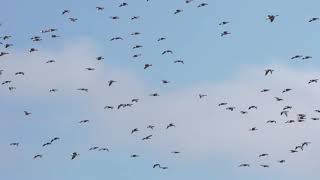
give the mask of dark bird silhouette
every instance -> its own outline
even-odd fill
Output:
[[[266,69],[265,72],[265,76],[269,75],[267,74],[272,74],[274,70],[272,69]]]
[[[38,51],[38,49],[34,48],[30,48],[29,51],[30,53]]]
[[[200,99],[201,99],[207,96],[206,94],[200,94],[198,95]]]
[[[110,86],[114,83],[118,81],[113,80],[109,80],[111,81],[108,81],[108,86]]]
[[[232,34],[231,33],[227,31],[223,31],[220,35],[221,37],[224,36]]]
[[[249,112],[245,111],[240,111],[241,114],[247,114]]]
[[[128,3],[124,3],[126,2],[122,3],[118,6],[120,7],[123,7],[128,5]]]
[[[110,19],[116,20],[121,18],[118,16],[110,16]]]
[[[10,54],[7,52],[0,52],[0,57],[6,55]]]
[[[109,149],[107,148],[101,148],[97,151],[108,151],[109,153]]]
[[[249,110],[253,109],[257,109],[257,106],[251,106],[247,109]]]
[[[42,158],[44,156],[40,154],[38,154],[34,156],[33,159]]]
[[[16,87],[9,87],[8,89],[11,91],[16,89]]]
[[[42,145],[42,147],[44,147],[52,144],[50,143],[52,142],[48,142]]]
[[[265,18],[271,22],[272,22],[276,19],[275,18],[279,16],[280,15],[267,15],[267,18]]]
[[[171,127],[175,127],[176,126],[172,123],[169,123],[171,124],[167,125],[166,129],[167,129]]]
[[[185,4],[186,2],[187,4],[193,2],[193,0],[185,0]]]
[[[250,167],[250,164],[240,164],[239,167]]]
[[[175,60],[174,63],[179,63],[184,64],[184,61],[180,60]]]
[[[31,112],[24,111],[25,116],[28,116],[32,114]]]
[[[113,37],[115,38],[111,38],[110,41],[119,40],[123,40],[123,38],[121,37]]]
[[[140,156],[138,155],[134,154],[129,157],[135,158]]]
[[[163,37],[159,37],[161,38],[158,38],[157,42],[158,40],[158,42],[161,41],[165,40],[167,38]]]
[[[275,101],[283,101],[283,99],[278,97],[273,97],[277,100]]]
[[[206,3],[202,3],[197,6],[198,7],[203,7],[209,5]]]
[[[131,33],[131,35],[136,36],[136,35],[140,35],[142,33],[138,32],[135,32]]]
[[[280,160],[277,162],[281,163],[285,163],[285,160]]]
[[[154,168],[158,167],[161,168],[160,164],[154,164],[153,167]]]
[[[52,138],[50,142],[53,143],[55,141],[60,140],[60,138],[58,137],[54,137],[53,140]]]
[[[290,58],[293,60],[294,59],[300,58],[304,57],[301,55],[296,55]]]
[[[12,44],[5,44],[6,45],[3,47],[8,48],[14,45]]]
[[[293,89],[287,88],[283,90],[282,93],[285,93],[291,91]]]
[[[320,119],[320,118],[312,118],[310,119],[315,121]]]
[[[315,83],[319,82],[318,81],[318,79],[312,79],[310,80],[309,80],[308,84]]]
[[[234,111],[236,108],[237,107],[227,107],[226,110]]]
[[[164,80],[162,80],[163,85],[164,84],[166,84],[170,83],[170,81]]]
[[[133,55],[133,58],[136,58],[142,56],[142,54],[137,54]]]
[[[174,14],[177,14],[183,12],[183,10],[182,9],[178,9],[176,10],[175,10]]]
[[[313,58],[310,56],[304,56],[302,59],[305,60]]]
[[[274,120],[268,120],[267,123],[276,123],[276,121]]]
[[[90,148],[89,147],[89,151],[95,150],[99,148],[100,147],[95,146]]]
[[[263,89],[259,92],[266,92],[270,91],[270,89]]]
[[[133,16],[132,15],[131,20],[135,20],[140,18],[140,16]]]
[[[175,154],[179,154],[181,152],[177,151],[172,151],[171,153]]]
[[[292,120],[289,120],[284,123],[294,123],[296,121]]]
[[[105,106],[104,109],[113,109],[115,107],[111,106]]]
[[[76,157],[80,155],[81,154],[76,153],[78,152],[73,152],[71,156],[71,160],[75,159]]]
[[[79,19],[71,17],[68,19],[72,22],[75,22]]]
[[[249,131],[255,131],[259,130],[255,127],[251,128],[250,127]]]
[[[288,111],[281,111],[280,115],[283,116],[281,115],[285,115],[287,118],[288,114]]]
[[[15,143],[10,143],[10,146],[19,146],[19,143],[17,142],[13,142]]]
[[[132,49],[142,48],[144,46],[140,45],[135,45]]]
[[[285,106],[283,109],[283,111],[290,109],[292,109],[292,106]]]
[[[149,95],[151,96],[155,96],[153,97],[158,96],[160,95],[157,93],[153,93],[151,94]]]
[[[52,93],[57,92],[59,90],[57,89],[50,89],[49,92]]]
[[[88,89],[86,88],[78,88],[77,90],[81,91],[88,92]]]
[[[1,38],[4,40],[6,40],[12,37],[13,36],[8,35],[4,35],[6,36],[0,37]]]
[[[152,136],[153,135],[149,135],[143,138],[141,139],[144,140],[150,140]]]
[[[51,38],[57,38],[61,36],[53,34],[52,36],[51,34]]]
[[[88,67],[90,68],[84,68],[89,71],[94,71],[95,69],[96,68],[92,68]]]
[[[88,120],[83,120],[79,121],[80,124],[87,123],[90,121]]]
[[[319,18],[317,17],[315,17],[308,20],[309,23],[315,21],[319,20]]]
[[[46,63],[54,63],[56,61],[54,60],[50,60],[46,61]]]
[[[98,6],[95,8],[99,11],[104,10],[104,7]]]
[[[132,99],[131,102],[138,103],[139,99]]]
[[[151,125],[149,125],[146,127],[153,130],[155,126]]]
[[[105,59],[101,56],[100,56],[96,58],[96,60],[100,60],[98,61]]]
[[[268,165],[259,165],[262,167],[267,168],[271,167]]]
[[[220,23],[219,24],[220,26],[225,25],[231,22],[223,21]]]
[[[295,150],[290,150],[290,153],[297,153],[299,151]]]
[[[138,128],[136,128],[132,130],[131,133],[132,134],[139,131]]]
[[[219,103],[218,106],[224,106],[228,104],[229,103],[222,102],[224,103]]]
[[[171,50],[166,50],[162,52],[162,55],[169,53],[173,54],[173,51]]]
[[[152,66],[152,64],[145,64],[144,67],[144,69],[146,69]]]
[[[268,156],[269,154],[264,153],[262,154],[261,154],[257,157],[260,157],[258,158]]]
[[[70,13],[72,11],[68,10],[63,10],[62,15],[67,14],[65,13]]]
[[[4,82],[3,80],[2,85],[5,85],[11,83],[13,81],[7,80],[5,81]]]

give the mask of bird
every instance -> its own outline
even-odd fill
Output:
[[[134,154],[129,157],[135,158],[140,156],[138,155]]]
[[[283,108],[283,112],[284,111],[288,109],[292,109],[292,106],[286,106]]]
[[[7,80],[5,81],[4,82],[3,80],[2,85],[5,85],[11,83],[13,81]]]
[[[72,11],[68,10],[63,10],[62,15],[67,14],[65,13],[70,13]]]
[[[198,95],[200,99],[201,99],[207,96],[206,94],[200,94]]]
[[[284,123],[294,123],[296,121],[292,120],[289,120]]]
[[[107,148],[101,148],[97,151],[108,151],[109,153],[109,149]]]
[[[104,10],[104,7],[98,6],[96,6],[96,9],[99,11]]]
[[[313,58],[310,56],[304,56],[302,59],[305,60]]]
[[[153,97],[158,96],[160,95],[157,93],[153,93],[151,94],[149,95],[151,96],[155,96]]]
[[[221,37],[224,36],[231,34],[231,33],[227,31],[224,31],[221,33],[220,34]]]
[[[16,87],[9,87],[8,89],[11,91],[16,89]]]
[[[318,17],[314,17],[308,20],[309,23],[315,21],[319,20],[319,18]]]
[[[10,53],[6,52],[0,52],[0,56],[8,55]]]
[[[279,16],[280,15],[267,15],[267,18],[265,18],[271,22],[272,22],[276,19],[275,18]]]
[[[152,64],[145,64],[144,67],[144,69],[146,69],[152,66]]]
[[[42,158],[44,156],[40,154],[38,154],[34,156],[33,159]]]
[[[71,17],[68,19],[72,22],[75,22],[79,19]]]
[[[50,143],[52,142],[48,142],[42,145],[42,147],[44,147],[52,144]]]
[[[153,130],[155,126],[151,125],[149,125],[146,127]]]
[[[175,127],[176,126],[172,123],[169,123],[171,124],[167,125],[166,129],[167,129],[171,127]]]
[[[101,56],[100,56],[95,59],[99,61],[105,59]]]
[[[3,47],[8,48],[14,45],[12,44],[5,44],[6,45]]]
[[[287,88],[283,90],[282,93],[285,93],[291,91],[293,89]]]
[[[118,6],[120,7],[123,7],[128,5],[128,3],[124,3],[126,2],[122,3]]]
[[[132,15],[131,20],[135,20],[140,18],[140,16],[133,16]]]
[[[225,25],[229,23],[231,23],[227,21],[223,21],[219,23],[219,26]]]
[[[209,5],[206,3],[202,3],[197,6],[198,7],[203,7]]]
[[[310,80],[309,80],[308,84],[315,83],[319,82],[318,81],[318,79],[312,79]]]
[[[278,97],[273,97],[277,100],[275,101],[283,101],[283,99]]]
[[[138,32],[135,32],[131,33],[131,35],[136,36],[136,35],[140,35],[142,33]]]
[[[255,127],[251,128],[250,127],[249,131],[255,131],[259,130]]]
[[[245,111],[240,111],[241,114],[247,114],[249,112]]]
[[[59,90],[57,89],[50,89],[49,92],[52,93],[57,92]]]
[[[121,40],[123,40],[123,38],[121,37],[114,37],[110,39],[110,41]]]
[[[113,109],[115,107],[111,106],[105,106],[104,109]]]
[[[80,124],[87,123],[90,121],[88,120],[83,120],[79,121]]]
[[[227,107],[226,110],[234,111],[236,108],[237,107]]]
[[[263,89],[259,92],[266,92],[270,91],[270,89]]]
[[[165,84],[170,83],[170,81],[166,80],[162,80],[162,83]]]
[[[46,63],[54,63],[56,61],[54,60],[50,60],[46,61]]]
[[[108,18],[115,20],[120,19],[120,17],[118,16],[111,16]]]
[[[280,163],[284,163],[286,161],[284,160],[279,160],[278,162]]]
[[[139,99],[132,99],[131,102],[138,103]]]
[[[4,40],[6,40],[12,37],[13,36],[8,35],[4,35],[6,36],[0,37],[1,38]]]
[[[296,55],[290,58],[293,60],[294,59],[300,58],[304,57],[301,55]]]
[[[136,128],[132,130],[131,133],[132,134],[139,131],[138,128]]]
[[[25,75],[25,73],[23,72],[16,72],[15,75]]]
[[[250,164],[240,164],[239,167],[250,167]]]
[[[77,90],[81,91],[88,92],[88,89],[86,88],[78,88]]]
[[[269,73],[272,74],[274,70],[272,69],[266,69],[265,71],[265,75],[266,77]]]
[[[19,143],[17,142],[13,142],[15,143],[11,143],[8,145],[13,146],[19,146]]]
[[[157,42],[162,41],[167,39],[165,37],[161,37],[160,38],[159,37],[157,41],[159,41]]]
[[[189,3],[193,2],[193,0],[185,0],[185,3]]]
[[[49,141],[52,143],[55,141],[59,140],[61,138],[57,137],[55,137]]]
[[[76,157],[80,155],[81,154],[76,153],[78,152],[73,152],[71,156],[71,160],[75,159]]]
[[[228,104],[229,103],[221,102],[223,103],[219,103],[218,106],[224,106]]]
[[[177,151],[172,151],[171,153],[175,154],[179,154],[181,152]]]
[[[113,80],[109,80],[108,82],[108,86],[110,86],[114,83],[118,81]]]
[[[280,112],[281,117],[283,115],[285,115],[287,118],[288,114],[288,111],[284,111],[286,110]]]
[[[269,165],[260,165],[260,166],[265,168],[269,168]]]
[[[144,46],[140,45],[135,45],[132,49],[142,48]]]
[[[25,111],[24,112],[25,116],[28,116],[32,114],[31,112]]]
[[[295,153],[299,151],[296,150],[290,150],[290,153]]]
[[[258,158],[268,156],[269,154],[264,153],[262,154],[261,154],[257,157],[260,157]]]
[[[268,120],[267,123],[276,123],[276,121],[274,120]]]
[[[38,51],[38,49],[34,48],[30,48],[29,51],[30,53]]]
[[[51,38],[57,38],[61,36],[53,34],[52,36],[51,34]]]
[[[160,164],[156,163],[158,164],[154,164],[153,167],[154,168],[158,167],[161,168]]]
[[[182,9],[178,9],[176,10],[175,10],[174,14],[177,14],[183,12],[183,10]]]
[[[250,106],[248,109],[248,110],[253,109],[257,109],[257,106]]]
[[[162,55],[169,53],[173,54],[173,51],[171,50],[166,50],[162,52]]]
[[[84,68],[89,71],[94,71],[95,69],[96,68],[92,68],[88,67],[89,68]]]
[[[152,135],[149,135],[143,138],[141,139],[143,140],[147,140],[151,139]]]
[[[95,146],[90,148],[89,147],[89,151],[95,150],[99,148],[100,147]]]
[[[179,63],[184,64],[184,61],[180,60],[175,60],[174,63]]]

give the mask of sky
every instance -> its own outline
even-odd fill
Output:
[[[45,178],[50,180],[61,179],[146,179],[225,179],[248,180],[319,179],[318,164],[320,160],[319,122],[310,120],[311,117],[320,117],[314,110],[320,108],[319,84],[308,84],[308,80],[318,78],[318,49],[320,22],[307,23],[310,18],[320,16],[318,9],[320,2],[315,0],[301,1],[208,0],[204,1],[196,0],[188,4],[181,0],[165,0],[89,1],[63,0],[49,1],[31,0],[27,1],[9,0],[0,0],[2,7],[0,14],[0,36],[11,35],[11,39],[0,42],[12,43],[13,47],[0,49],[11,54],[0,57],[0,69],[4,70],[0,77],[0,82],[11,80],[12,84],[0,86],[0,112],[1,116],[0,137],[0,178],[13,180],[24,179],[39,180]],[[116,106],[121,103],[129,103],[135,97],[140,101],[129,108],[109,110],[104,109],[105,105]],[[283,122],[295,118],[298,113],[307,113],[307,122],[287,124]],[[306,141],[313,142],[303,151],[290,155],[289,150]],[[236,106],[235,112],[226,111],[224,107],[217,107],[220,102],[228,102],[228,106]],[[288,117],[280,116],[281,109],[288,104],[292,106]],[[111,152],[88,151],[92,146],[107,147]],[[308,60],[290,60],[292,56],[301,55],[314,57]],[[41,146],[55,136],[61,139],[46,147]],[[252,105],[259,107],[242,116],[239,111],[248,109]],[[57,28],[58,32],[43,34],[39,31],[50,28]],[[268,14],[279,15],[272,24],[266,18]],[[168,167],[167,171],[151,167],[157,163]],[[29,39],[34,36],[41,36],[42,42],[33,42]],[[264,76],[264,69],[274,69],[272,75]],[[251,168],[238,168],[240,163],[250,163]],[[78,152],[80,156],[70,161],[72,152]],[[88,93],[76,91],[81,87],[90,89]],[[150,141],[141,141],[143,137],[153,134]],[[166,49],[172,50],[173,54],[160,55]],[[43,159],[32,159],[35,154],[43,154]],[[231,35],[220,37],[222,31],[229,31]],[[109,40],[120,35],[124,40],[114,41]],[[278,120],[276,124],[265,124],[270,119]],[[148,70],[142,69],[146,63],[153,64]],[[29,53],[29,48],[38,48],[39,52]],[[96,11],[95,6],[104,6],[104,11]],[[110,87],[106,84],[110,80],[118,81]],[[20,142],[19,147],[8,146],[13,142]],[[261,153],[268,153],[269,157],[257,158]],[[230,21],[228,25],[218,26],[221,21]],[[75,23],[69,21],[68,17],[79,18]],[[66,15],[61,14],[64,9],[70,9],[70,13]],[[293,88],[289,93],[280,93],[286,88]],[[51,88],[59,89],[57,93],[48,93]],[[183,9],[182,13],[174,15],[175,9]],[[176,127],[165,129],[169,123],[174,123]],[[88,124],[78,124],[85,119],[91,120]],[[150,93],[159,93],[160,97],[150,97]],[[181,59],[185,64],[176,64],[172,62]],[[140,129],[136,134],[130,134],[133,128]],[[127,7],[117,7],[124,2],[129,3]],[[119,20],[112,20],[109,16],[120,16]],[[142,49],[131,49],[136,45],[143,45]],[[155,130],[147,129],[147,125],[155,125]],[[268,164],[271,168],[261,168],[260,164]],[[282,97],[284,101],[278,102],[273,97]],[[157,42],[159,37],[167,37],[165,41]],[[198,8],[199,3],[209,3],[204,7]],[[259,128],[256,132],[247,131],[253,127]],[[133,16],[140,16],[139,20],[129,20]],[[58,34],[59,38],[50,38],[50,34]],[[86,67],[93,67],[96,71],[86,71]],[[24,76],[14,74],[20,71],[26,72]],[[25,116],[23,111],[33,112],[30,116]],[[54,59],[56,63],[46,64],[49,59]],[[207,94],[205,98],[199,99],[198,94]],[[97,56],[103,56],[105,60],[97,61]],[[163,84],[160,80],[170,80],[169,84]],[[140,58],[131,58],[135,54],[141,54]],[[139,158],[129,158],[133,154],[138,154]],[[9,86],[17,87],[12,91],[7,90]],[[141,32],[136,36],[131,36],[132,32]],[[270,92],[260,93],[266,87]],[[285,158],[286,164],[277,163]],[[178,150],[181,154],[171,154]]]

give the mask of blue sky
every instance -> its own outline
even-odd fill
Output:
[[[207,0],[208,6],[197,8],[204,1],[196,0],[186,5],[183,0],[127,0],[128,7],[119,8],[120,1],[86,1],[66,0],[48,1],[32,0],[28,1],[2,0],[2,10],[0,14],[0,35],[13,35],[8,42],[13,43],[9,56],[0,58],[0,68],[5,70],[0,80],[13,80],[13,85],[17,87],[16,92],[9,92],[6,86],[0,87],[0,113],[3,118],[0,133],[1,152],[0,175],[3,179],[83,179],[100,179],[104,178],[121,179],[251,179],[258,180],[281,179],[317,179],[320,174],[313,171],[319,157],[316,152],[320,149],[319,145],[295,158],[286,152],[292,144],[309,138],[316,141],[318,124],[297,126],[282,133],[287,127],[282,125],[277,129],[267,129],[253,138],[246,130],[256,125],[264,126],[263,122],[256,119],[278,118],[279,111],[286,102],[296,104],[295,113],[308,112],[311,116],[320,98],[315,87],[305,88],[305,83],[316,76],[320,22],[307,23],[310,18],[319,16],[319,2],[314,0],[302,1]],[[263,107],[257,114],[249,115],[248,120],[240,123],[241,116],[220,111],[215,105],[221,101],[230,101],[242,109],[253,103]],[[280,92],[289,86],[301,91],[284,97],[290,99],[280,106],[257,93],[260,89],[269,87]],[[253,164],[262,164],[255,157],[264,150],[274,152],[275,156],[266,161],[272,166],[269,170],[258,167],[239,169],[237,164],[248,161]],[[106,105],[115,105],[129,101],[135,97],[142,99],[133,109],[107,112],[102,108]],[[49,34],[41,34],[40,30],[57,27],[60,38],[51,39]],[[306,61],[289,61],[296,54],[309,55],[314,58]],[[110,152],[88,152],[89,148],[96,145],[110,148]],[[57,135],[61,140],[47,148],[42,149],[41,145]],[[265,68],[275,68],[276,75],[266,80],[263,73]],[[168,170],[153,169],[152,165],[157,162],[169,166]],[[152,133],[155,137],[151,142],[141,142],[141,138]],[[279,14],[272,24],[265,19],[268,14]],[[82,86],[90,88],[88,95],[75,91]],[[107,89],[106,82],[111,79],[119,80],[113,87]],[[294,162],[282,166],[275,162],[281,158]],[[80,157],[70,162],[70,154],[75,151],[80,152]],[[168,131],[164,128],[171,122],[177,123],[177,128]],[[29,38],[40,35],[44,40],[35,44]],[[200,102],[196,96],[200,93],[208,94],[208,98]],[[21,78],[12,75],[18,71],[26,71],[26,76]],[[84,119],[91,119],[90,123],[82,127],[77,122]],[[130,131],[137,127],[142,130],[135,136],[130,135]],[[28,49],[33,46],[41,51],[29,55]],[[21,144],[17,149],[7,145],[18,140]],[[37,161],[31,158],[39,152],[45,157]],[[59,92],[53,95],[48,94],[49,88],[58,88]],[[161,97],[149,98],[148,94],[159,91]],[[43,62],[53,58],[58,62],[49,66]],[[97,68],[95,73],[82,70],[88,66]],[[261,139],[280,147],[270,149]],[[109,41],[112,37],[123,36],[123,41]],[[149,70],[142,70],[145,63],[154,64]],[[226,30],[232,33],[228,36],[220,37],[220,33]],[[184,65],[172,63],[179,58],[185,61]],[[24,109],[33,113],[29,118],[23,115]],[[150,124],[156,125],[154,132],[145,128]],[[142,157],[135,159],[128,157],[135,152]],[[160,55],[166,49],[171,49],[173,54]],[[70,9],[71,13],[64,16],[60,14],[65,9]],[[172,81],[169,85],[160,84],[162,79]],[[79,20],[73,24],[67,17],[75,17]],[[222,21],[230,21],[225,27],[217,25]],[[133,45],[143,45],[142,49],[132,50]],[[105,58],[101,63],[95,60],[98,55]],[[96,11],[95,6],[104,6],[104,11]],[[140,53],[142,57],[133,60],[132,55]],[[183,9],[182,13],[174,15],[175,9]],[[120,20],[111,20],[109,16],[119,16]],[[165,41],[157,42],[158,37],[167,37]],[[182,151],[179,155],[170,154],[174,150]],[[129,20],[134,15],[141,18],[134,21]],[[142,32],[137,36],[130,36],[134,32]]]

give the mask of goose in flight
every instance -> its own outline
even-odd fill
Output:
[[[273,97],[277,100],[275,101],[283,101],[283,99],[278,97]]]
[[[311,56],[304,56],[302,59],[304,60],[311,59],[313,57]]]
[[[13,146],[19,146],[19,143],[17,142],[13,142],[15,143],[11,143],[8,145]]]
[[[260,157],[258,158],[268,156],[269,154],[264,153],[262,154],[261,154],[257,157]]]
[[[226,110],[234,111],[236,108],[237,107],[227,107]]]
[[[171,82],[167,80],[162,80],[163,85],[164,84],[167,84]]]
[[[0,52],[0,56],[8,55],[10,53],[6,52]]]
[[[290,109],[292,109],[292,106],[285,106],[283,109],[283,111]]]
[[[265,75],[266,77],[269,73],[272,74],[274,70],[272,69],[266,69],[265,71]]]
[[[143,138],[141,139],[144,140],[150,140],[152,136],[153,135],[149,135]]]
[[[90,121],[88,120],[83,120],[79,121],[80,124],[87,123]]]
[[[159,167],[162,169],[168,169],[168,167]]]
[[[308,20],[309,23],[315,21],[319,20],[319,18],[317,17],[315,17]]]
[[[219,26],[225,25],[231,22],[226,21],[222,21],[223,22],[219,23]]]
[[[132,130],[131,133],[132,134],[139,131],[138,128],[136,128]]]
[[[167,125],[166,129],[167,129],[171,127],[175,127],[176,126],[172,123],[169,123],[171,124]]]
[[[161,41],[165,40],[167,38],[163,37],[159,37],[161,38],[158,38],[157,42],[158,40],[158,42]]]
[[[310,119],[315,121],[317,120],[320,120],[320,118],[312,118]]]
[[[185,0],[185,3],[189,3],[193,2],[193,0]]]
[[[52,142],[48,142],[42,145],[42,147],[44,147],[52,144],[50,143]]]
[[[304,57],[301,55],[296,55],[290,58],[293,60],[294,59],[300,58]]]
[[[132,15],[131,20],[135,20],[140,18],[140,16],[133,16]]]
[[[135,45],[132,49],[142,48],[144,46],[140,45]]]
[[[175,10],[174,14],[177,14],[183,12],[183,10],[182,9],[178,9],[176,10]]]
[[[136,58],[142,56],[142,54],[136,54],[131,57]]]
[[[42,41],[41,37],[37,36],[32,37],[30,38],[33,42],[37,42]]]
[[[92,151],[98,149],[100,147],[95,146],[90,148],[89,147],[89,151]]]
[[[9,87],[8,89],[11,91],[16,89],[16,87]]]
[[[146,69],[152,66],[152,64],[145,64],[144,67],[144,69]]]
[[[67,14],[65,13],[70,13],[72,11],[68,10],[63,10],[62,15]]]
[[[241,114],[247,114],[249,112],[245,111],[240,111]]]
[[[110,86],[114,83],[118,81],[113,80],[109,80],[108,82],[108,86]]]
[[[169,53],[173,54],[173,51],[171,50],[166,50],[162,52],[162,55]]]
[[[79,19],[71,17],[68,19],[72,22],[75,22]]]
[[[59,90],[57,89],[50,89],[49,92],[52,93],[57,92]]]
[[[4,47],[6,48],[8,48],[14,45],[12,44],[5,44]]]
[[[257,109],[257,106],[251,106],[247,109],[249,110],[253,109]]]
[[[17,72],[13,75],[24,75],[24,72]]]
[[[158,167],[161,168],[160,164],[156,163],[158,164],[154,164],[153,167],[154,168]]]
[[[138,103],[139,99],[132,99],[131,102]]]
[[[198,95],[200,99],[201,99],[207,96],[206,94],[200,94]]]
[[[38,154],[34,156],[33,159],[42,158],[44,156],[40,154]]]
[[[113,109],[115,107],[111,106],[105,106],[104,109]]]
[[[279,16],[280,15],[267,15],[267,18],[265,18],[271,22],[272,22],[276,19],[275,18]]]
[[[140,35],[142,33],[138,32],[135,32],[131,33],[131,35],[136,36],[136,35]]]
[[[120,4],[119,7],[123,7],[128,5],[128,3],[124,2]]]
[[[121,37],[114,37],[110,39],[110,41],[121,40],[123,40],[123,38]]]
[[[140,156],[138,155],[134,154],[130,156],[131,158],[135,158]]]
[[[197,6],[198,7],[203,7],[209,5],[206,3],[202,3]]]
[[[290,150],[290,153],[297,153],[299,151],[295,150]]]
[[[155,126],[151,125],[148,125],[147,128],[153,130]]]
[[[53,143],[55,141],[59,140],[61,138],[57,137],[54,137],[53,140],[52,138],[50,142]]]
[[[88,89],[86,88],[78,88],[77,90],[81,91],[88,92]]]
[[[287,117],[288,115],[288,111],[284,110],[283,112],[282,110],[280,114],[281,116],[284,115]]]
[[[149,95],[155,97],[158,96],[160,95],[158,93],[153,93]]]
[[[311,144],[311,142],[303,142],[301,146],[302,146],[302,148],[305,146],[307,146]]]
[[[251,128],[250,127],[249,131],[255,131],[259,130],[255,127]]]
[[[110,19],[116,20],[121,18],[118,16],[110,16]]]
[[[56,61],[54,60],[50,60],[46,61],[46,63],[54,63]]]
[[[250,164],[240,164],[239,167],[250,167]]]
[[[76,157],[80,155],[81,154],[76,153],[78,152],[73,152],[71,156],[71,160],[75,159]]]
[[[269,165],[260,165],[260,166],[265,168],[269,168]]]
[[[179,154],[181,152],[177,151],[172,151],[171,153],[175,154]]]
[[[289,120],[284,123],[294,123],[296,121],[292,120]]]
[[[109,153],[109,149],[107,148],[101,148],[97,151],[108,151]]]
[[[220,35],[221,37],[224,36],[231,34],[231,33],[227,31],[223,31]]]
[[[312,79],[310,80],[309,80],[308,84],[315,83],[319,82],[318,81],[318,79]]]
[[[53,34],[52,36],[51,34],[51,38],[57,38],[61,36]]]
[[[229,103],[221,102],[223,103],[219,103],[218,106],[224,106],[228,104]]]
[[[266,92],[270,91],[270,89],[263,89],[259,92]]]
[[[267,123],[276,123],[276,121],[274,120],[268,120]]]
[[[28,116],[32,114],[31,112],[25,111],[24,112],[25,116]]]
[[[30,53],[38,51],[38,49],[34,48],[30,48],[29,51]]]
[[[94,71],[95,69],[96,68],[92,68],[88,67],[89,68],[84,68],[89,71]]]
[[[277,162],[281,163],[285,163],[285,160],[280,160]]]
[[[100,56],[95,59],[99,61],[105,59],[101,56]]]
[[[99,11],[104,10],[104,7],[98,6],[96,6],[96,9]]]
[[[293,89],[287,88],[283,90],[282,93],[285,93],[291,91]]]
[[[11,83],[13,81],[5,80],[7,81],[3,81],[2,84],[3,85],[5,85]]]
[[[179,63],[184,64],[184,61],[180,60],[175,60],[174,63]]]

